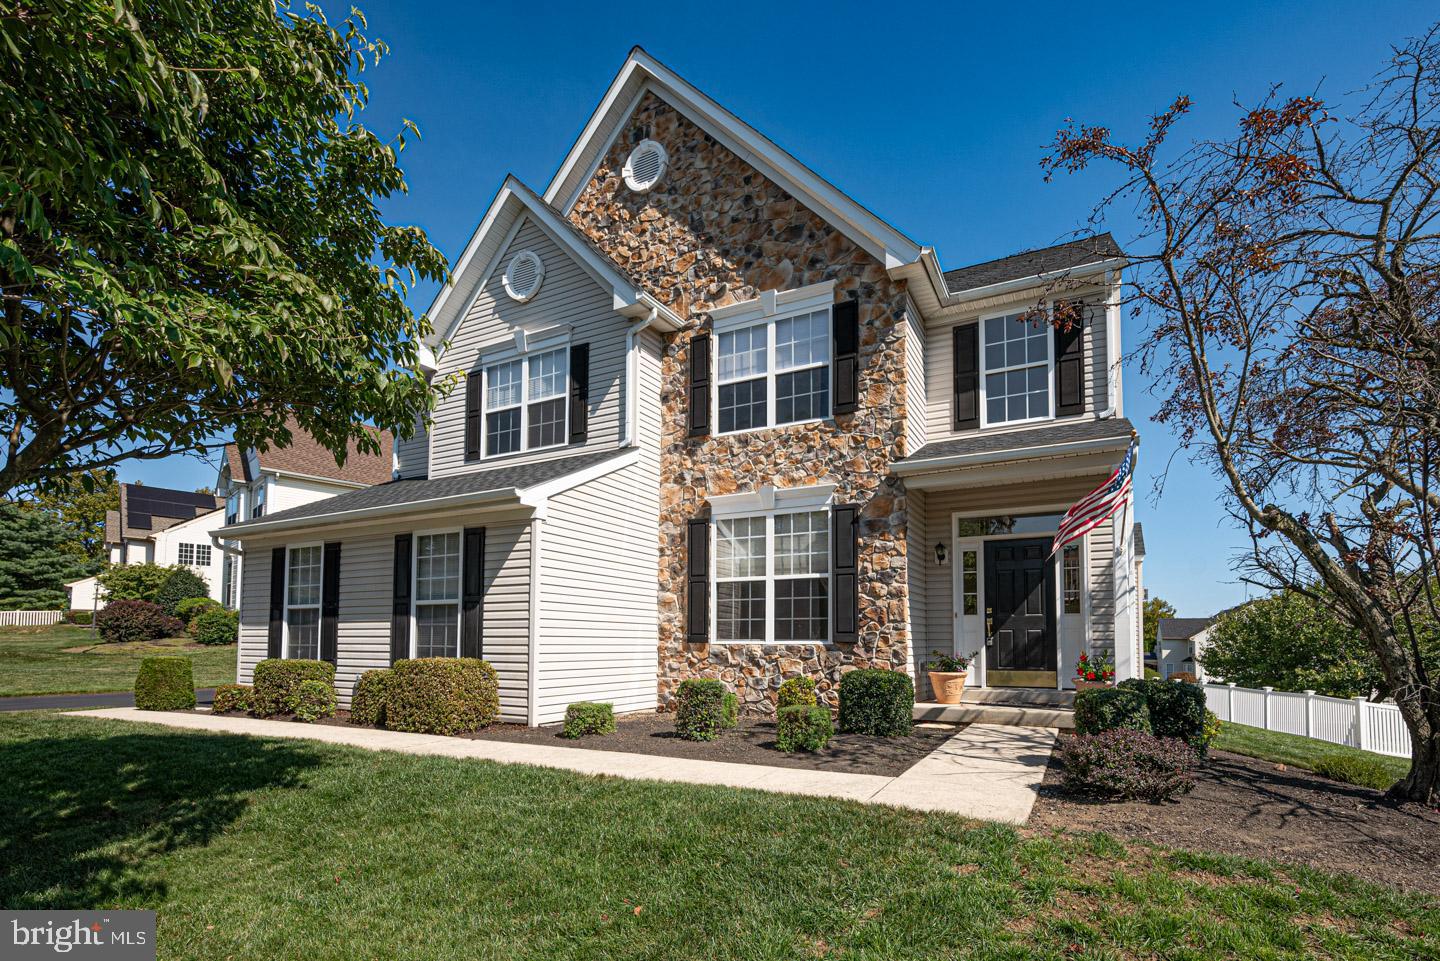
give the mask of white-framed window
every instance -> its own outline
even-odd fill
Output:
[[[982,426],[1017,423],[1053,418],[1052,378],[1053,358],[1053,330],[1047,319],[1022,312],[981,318],[981,396]]]
[[[252,519],[261,517],[265,514],[266,502],[266,491],[267,485],[263,481],[254,488],[252,496],[252,505],[250,515]]]
[[[1073,543],[1063,547],[1062,558],[1062,612],[1068,614],[1079,614],[1082,610],[1082,573],[1081,550],[1079,543]]]
[[[960,550],[961,566],[961,613],[966,616],[974,616],[979,614],[979,574],[978,565],[979,551],[975,548],[964,548]]]
[[[318,659],[320,652],[321,591],[323,560],[323,545],[316,544],[290,547],[287,552],[285,630],[285,657],[293,659]]]
[[[225,522],[227,526],[237,523],[240,518],[241,510],[241,495],[238,489],[229,492],[226,499],[226,509]]]
[[[459,655],[461,581],[461,534],[458,530],[416,534],[415,542],[414,588],[412,645],[414,657],[454,657]]]
[[[178,547],[178,563],[185,566],[200,567],[206,567],[210,566],[212,558],[210,545],[206,544],[180,543]]]
[[[484,426],[484,456],[488,457],[563,445],[568,442],[568,345],[489,365],[484,368],[483,422]]]
[[[830,306],[774,317],[755,324],[720,331],[716,339],[716,421],[718,434],[821,420],[830,415],[831,310]]]
[[[715,638],[722,643],[826,643],[830,637],[830,512],[825,509],[802,508],[736,516],[718,516],[714,525]]]
[[[238,559],[226,553],[222,560],[222,603],[224,607],[233,610],[238,609],[239,601],[239,573],[240,565]]]

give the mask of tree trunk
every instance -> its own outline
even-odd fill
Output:
[[[1400,705],[1412,741],[1411,768],[1406,777],[1392,786],[1387,795],[1391,800],[1417,803],[1430,807],[1440,807],[1440,699],[1430,690],[1417,697],[1419,710],[1406,710],[1406,705]]]

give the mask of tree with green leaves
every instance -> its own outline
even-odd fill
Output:
[[[1149,653],[1156,652],[1157,633],[1159,620],[1177,617],[1177,609],[1168,602],[1158,597],[1152,597],[1143,602],[1143,632],[1144,652]]]
[[[68,529],[71,535],[61,547],[67,551],[97,566],[105,561],[105,523],[107,511],[119,510],[119,483],[110,469],[93,469],[51,485],[36,494],[34,501],[35,507],[55,515]]]
[[[70,535],[64,525],[52,515],[11,502],[0,501],[0,610],[52,610],[64,608],[66,602],[65,583],[85,576],[89,572],[83,560],[64,548]]]
[[[0,491],[51,484],[73,472],[212,447],[231,436],[244,448],[271,441],[288,443],[287,415],[343,460],[348,440],[373,453],[379,446],[362,419],[408,436],[431,395],[418,371],[418,342],[429,327],[406,307],[404,295],[418,279],[443,280],[447,264],[418,228],[386,224],[377,204],[407,188],[396,158],[413,124],[388,143],[357,121],[369,95],[359,76],[388,52],[357,11],[333,26],[312,3],[294,10],[289,0],[28,0],[0,5],[0,122],[9,132],[0,142]]]

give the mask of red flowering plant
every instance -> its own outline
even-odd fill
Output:
[[[1076,679],[1090,681],[1109,681],[1114,679],[1115,672],[1112,660],[1108,654],[1102,654],[1092,657],[1086,653],[1082,653],[1077,662],[1075,674]]]

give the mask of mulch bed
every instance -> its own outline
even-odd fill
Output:
[[[1389,806],[1378,791],[1332,781],[1304,770],[1225,752],[1211,752],[1209,761],[1199,773],[1194,791],[1172,803],[1108,802],[1074,797],[1063,791],[1060,755],[1053,756],[1029,823],[1031,830],[1092,830],[1187,850],[1265,858],[1301,864],[1330,872],[1346,872],[1368,880],[1405,889],[1440,894],[1440,812],[1415,805]]]
[[[964,725],[947,725],[943,728],[915,727],[910,735],[889,738],[837,733],[821,753],[784,752],[774,749],[776,727],[773,720],[742,717],[738,728],[725,731],[713,742],[690,742],[675,735],[673,714],[642,714],[618,717],[616,734],[584,737],[573,740],[563,738],[559,724],[536,728],[498,723],[470,737],[544,745],[839,772],[894,776],[901,774],[963,729]]]

